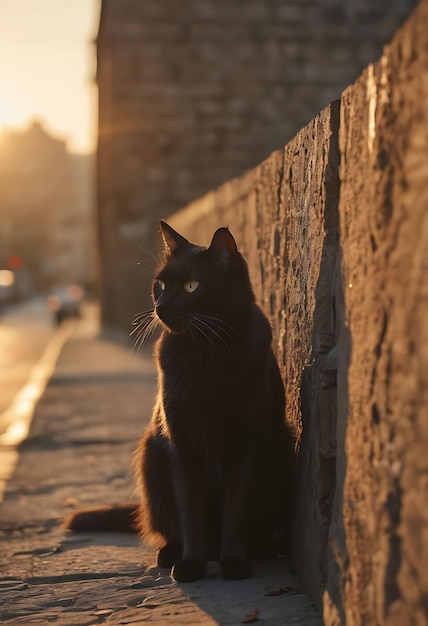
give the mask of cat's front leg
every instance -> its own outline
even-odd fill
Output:
[[[224,504],[223,515],[222,537],[220,561],[220,568],[225,579],[236,580],[250,577],[252,573],[251,565],[247,557],[247,534],[246,530],[247,524],[249,489],[249,463],[244,461],[234,465],[230,470],[226,478],[223,499]]]
[[[189,455],[177,455],[175,466],[175,479],[176,498],[179,510],[183,544],[183,550],[181,559],[175,563],[172,572],[173,578],[179,582],[190,582],[201,578],[205,575],[206,563],[206,557],[205,502],[202,473],[197,464],[191,462]]]

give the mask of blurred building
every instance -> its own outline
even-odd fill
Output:
[[[381,54],[382,47],[415,5],[415,0],[219,0],[103,0],[98,40],[99,130],[98,175],[99,236],[102,268],[101,283],[102,317],[105,326],[128,330],[134,314],[148,307],[149,278],[153,263],[147,252],[154,251],[158,219],[167,216],[207,191],[259,162],[272,151],[285,145],[294,134],[356,78],[362,69]]]
[[[93,207],[91,183],[88,179],[91,164],[88,155],[69,155],[65,142],[50,136],[39,122],[34,122],[25,132],[7,132],[2,135],[0,147],[0,266],[5,267],[18,264],[20,269],[24,268],[34,290],[44,290],[55,285],[73,282],[85,283],[94,278],[94,242]]]

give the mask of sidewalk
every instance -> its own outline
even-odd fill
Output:
[[[273,625],[319,626],[322,622],[308,596],[295,591],[300,587],[282,559],[255,564],[255,578],[242,581],[222,581],[216,564],[210,564],[206,579],[194,583],[178,584],[171,580],[167,572],[155,566],[155,551],[141,544],[137,537],[120,534],[75,534],[62,532],[61,519],[75,507],[123,501],[134,499],[130,467],[132,454],[138,438],[150,416],[155,394],[154,367],[149,353],[138,356],[121,346],[99,337],[95,322],[86,319],[78,324],[62,351],[54,375],[36,409],[29,436],[20,449],[20,458],[0,508],[0,622],[8,624],[55,624],[87,626],[97,624],[174,624],[203,626],[240,624],[246,616],[258,610],[258,624]],[[266,589],[279,591],[277,595],[266,595]]]

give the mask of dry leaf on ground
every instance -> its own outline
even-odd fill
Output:
[[[258,621],[259,615],[259,611],[260,610],[256,609],[254,611],[245,615],[241,622],[242,623],[252,623]]]

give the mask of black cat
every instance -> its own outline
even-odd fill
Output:
[[[203,577],[207,560],[219,560],[223,576],[229,580],[251,576],[250,558],[272,556],[284,547],[294,463],[293,438],[284,420],[284,390],[277,363],[271,349],[271,331],[269,323],[255,301],[246,265],[228,228],[221,228],[216,231],[208,248],[193,245],[162,221],[161,230],[165,247],[165,261],[153,281],[154,319],[162,324],[162,333],[154,348],[158,370],[159,392],[151,421],[138,446],[135,456],[135,473],[141,497],[137,513],[134,505],[76,513],[67,523],[70,529],[129,530],[135,516],[137,529],[143,539],[159,547],[158,565],[172,568],[176,581],[191,581]]]

